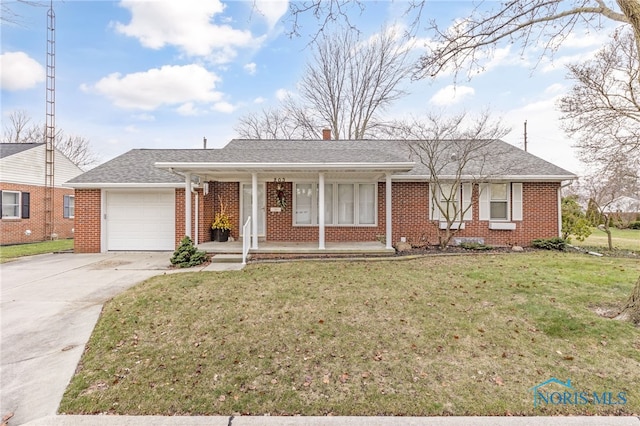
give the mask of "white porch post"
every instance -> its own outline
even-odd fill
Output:
[[[185,176],[185,235],[192,238],[192,228],[191,224],[192,218],[192,211],[191,188],[191,173],[186,173]]]
[[[318,202],[318,212],[319,234],[319,249],[324,251],[325,247],[325,186],[324,173],[320,171],[319,175]]]
[[[257,173],[253,172],[252,175],[252,223],[251,221],[252,229],[251,235],[252,241],[252,249],[258,249],[258,186]]]
[[[386,172],[385,190],[386,194],[385,206],[386,204],[386,238],[385,236],[386,244],[386,249],[393,249],[392,242],[392,189],[391,174]]]

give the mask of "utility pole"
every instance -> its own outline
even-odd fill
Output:
[[[527,152],[527,122],[525,119],[524,124],[524,151]]]

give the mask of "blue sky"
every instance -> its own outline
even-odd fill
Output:
[[[296,93],[296,83],[300,78],[309,55],[308,42],[320,25],[311,14],[303,16],[300,37],[290,37],[286,1],[221,1],[215,0],[147,1],[54,1],[56,21],[56,125],[67,133],[85,136],[102,162],[135,148],[200,148],[205,136],[209,147],[222,147],[235,136],[233,128],[239,117],[262,108],[277,105],[278,97],[287,92]],[[559,128],[556,101],[571,85],[566,79],[566,63],[591,56],[606,40],[607,32],[575,32],[552,60],[544,58],[538,63],[540,51],[534,48],[523,53],[510,46],[499,47],[487,70],[468,81],[462,78],[454,88],[452,75],[407,83],[405,88],[410,94],[386,112],[389,117],[419,115],[428,111],[457,112],[463,109],[471,113],[488,109],[514,129],[504,140],[517,146],[523,146],[523,122],[527,120],[529,152],[579,174],[584,168],[576,158],[571,142]],[[24,110],[37,122],[44,122],[47,8],[14,4],[13,9],[19,16],[18,24],[3,24],[1,30],[2,76],[1,109],[3,125],[11,111]],[[368,2],[363,14],[354,8],[351,19],[367,37],[380,29],[383,24],[406,27],[404,12],[407,5],[405,1],[386,2]],[[473,3],[462,1],[427,2],[424,16],[446,26],[469,13]],[[421,29],[416,35],[414,55],[418,55],[430,35]]]

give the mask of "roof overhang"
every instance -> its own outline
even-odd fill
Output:
[[[133,189],[140,188],[151,189],[155,188],[159,189],[168,188],[183,188],[185,184],[182,182],[160,183],[148,183],[144,182],[128,183],[110,183],[107,182],[103,183],[67,183],[63,184],[64,187],[68,187],[76,189]]]
[[[202,163],[184,162],[158,162],[154,164],[158,168],[180,173],[205,173],[209,174],[217,172],[327,172],[344,171],[365,172],[406,172],[411,170],[415,164],[414,162],[355,162],[325,163],[321,162],[307,163],[217,163],[204,162]]]
[[[578,176],[574,175],[507,175],[485,176],[479,176],[463,175],[459,176],[451,175],[443,175],[438,176],[438,180],[445,181],[458,181],[493,182],[508,181],[519,182],[558,182],[578,179]],[[429,181],[433,178],[429,175],[418,175],[402,174],[402,175],[393,175],[394,180],[424,181],[425,180]]]

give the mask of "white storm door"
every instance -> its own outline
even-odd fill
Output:
[[[241,198],[242,218],[241,227],[243,227],[247,220],[252,214],[252,183],[241,183]],[[265,203],[265,183],[258,183],[258,232],[259,236],[265,236],[265,218],[266,214]]]

